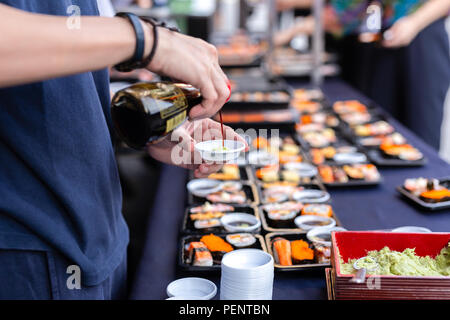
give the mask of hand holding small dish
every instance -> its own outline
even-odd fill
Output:
[[[195,150],[199,152],[203,160],[208,161],[219,163],[224,163],[229,162],[235,160],[239,157],[240,153],[246,149],[246,145],[243,141],[223,140],[208,140],[210,141],[205,141],[195,144]]]

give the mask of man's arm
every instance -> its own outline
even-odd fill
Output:
[[[12,86],[105,68],[130,59],[133,55],[136,43],[134,31],[130,23],[122,18],[80,17],[80,28],[72,29],[68,27],[69,18],[29,13],[0,4],[0,28],[2,35],[0,46],[0,87]],[[229,95],[227,78],[219,66],[217,49],[202,40],[169,31],[159,27],[159,39],[157,51],[152,62],[147,69],[193,85],[200,89],[204,99],[201,105],[194,107],[189,115],[195,119],[213,116],[222,107]],[[146,57],[149,53],[153,43],[151,26],[143,22],[146,36]]]
[[[0,44],[0,86],[8,86],[27,83],[62,76],[101,69],[132,58],[135,46],[135,37],[133,29],[130,23],[124,19],[118,18],[82,17],[80,29],[70,29],[67,24],[69,18],[34,14],[14,9],[4,5],[0,5],[0,28],[2,32],[2,40]],[[147,33],[150,41],[150,32]]]

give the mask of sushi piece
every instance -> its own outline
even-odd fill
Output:
[[[352,179],[359,180],[361,180],[365,178],[364,172],[361,169],[361,167],[357,166],[344,165],[343,168],[343,169],[348,176]]]
[[[281,173],[282,179],[286,181],[297,183],[301,182],[300,181],[300,176],[298,172],[297,171],[289,170],[283,170]]]
[[[335,102],[333,106],[333,110],[337,113],[341,115],[348,113],[352,113],[356,112],[361,113],[367,113],[367,107],[363,104],[360,102],[356,100],[349,100],[345,101],[339,101]]]
[[[207,177],[210,179],[223,180],[239,180],[240,178],[240,174],[238,165],[234,164],[225,164],[219,172],[211,174]]]
[[[428,183],[429,183],[428,179],[422,178],[418,178],[416,179],[406,179],[404,183],[404,188],[410,192],[416,195],[420,195],[421,193],[426,191],[429,190],[428,187]]]
[[[303,207],[301,215],[314,215],[328,217],[332,217],[333,213],[332,207],[330,205],[326,204],[308,204]]]
[[[211,235],[206,235],[202,237],[200,241],[205,244],[208,249],[211,253],[212,257],[214,263],[219,264],[220,264],[222,259],[225,254],[231,251],[233,251],[233,247],[223,239],[220,237],[213,235],[215,234],[209,234]]]
[[[291,241],[291,248],[292,260],[294,264],[298,264],[314,260],[314,250],[310,248],[308,243],[306,241],[302,240],[294,240],[296,241]]]
[[[326,246],[316,245],[315,246],[315,259],[317,263],[330,263],[331,255],[331,248]]]
[[[420,198],[428,202],[437,203],[435,202],[449,201],[450,199],[450,190],[449,190],[445,188],[444,189],[436,190],[431,190],[423,192],[420,194]]]
[[[312,148],[310,152],[312,160],[312,161],[315,165],[319,165],[325,162],[325,157],[321,149]]]
[[[318,169],[319,173],[324,183],[333,183],[334,181],[334,176],[333,171],[331,167],[327,165],[322,165],[318,167]]]
[[[221,223],[219,219],[211,219],[209,220],[198,220],[194,222],[194,227],[197,229],[207,229],[211,228],[220,227],[221,225]]]
[[[378,181],[380,178],[380,174],[377,168],[374,164],[361,164],[363,165],[359,165],[367,181]]]
[[[210,194],[206,197],[209,201],[213,202],[217,202],[234,203],[241,204],[245,203],[247,199],[245,194],[246,193],[242,191],[231,193],[223,191],[222,191]]]
[[[252,246],[256,241],[256,238],[251,234],[245,233],[241,233],[239,234],[235,234],[227,235],[226,238],[227,242],[233,245],[234,247],[239,248],[243,248]]]
[[[270,225],[276,228],[287,228],[292,227],[294,226],[293,222],[299,212],[294,210],[278,209],[274,209],[276,210],[270,210],[267,214]]]
[[[287,202],[268,204],[267,204],[261,207],[268,212],[270,211],[279,210],[284,210],[300,212],[302,209],[304,205],[300,202],[292,201],[287,201]]]
[[[265,182],[271,182],[278,181],[279,179],[278,173],[279,169],[279,165],[269,165],[264,167],[257,169],[255,173],[257,178]]]
[[[325,124],[329,127],[337,127],[339,124],[339,120],[336,116],[332,115],[327,115]]]
[[[186,262],[194,266],[212,266],[213,264],[213,259],[211,253],[207,248],[204,243],[200,242],[191,242],[188,247],[188,252]]]
[[[262,137],[258,137],[252,141],[252,146],[257,149],[266,149],[268,146],[268,140]]]
[[[302,162],[303,160],[302,156],[298,154],[292,154],[289,152],[283,151],[281,151],[278,153],[279,161],[281,164],[285,164],[291,162]]]
[[[216,212],[227,212],[234,211],[234,207],[229,205],[223,204],[210,204],[210,203],[206,201],[204,205],[191,208],[190,211],[192,213],[197,213]]]
[[[283,150],[286,154],[295,155],[296,155],[300,153],[300,149],[297,145],[293,143],[288,143],[290,144],[285,143],[282,147],[282,152]]]
[[[334,181],[340,183],[347,183],[348,181],[348,177],[344,170],[339,167],[333,167],[333,171]]]
[[[333,158],[337,152],[337,151],[334,147],[330,146],[322,149],[321,150],[322,153],[325,158],[331,160],[329,159],[333,159]]]
[[[224,212],[218,212],[220,211],[215,212],[213,211],[209,211],[211,212],[206,212],[196,213],[190,214],[190,216],[191,220],[195,221],[199,220],[203,220],[218,219],[224,216]]]
[[[322,108],[321,104],[317,102],[311,101],[294,100],[292,103],[294,108],[303,113],[313,113],[317,112]]]
[[[220,237],[213,234],[209,234],[211,235],[206,235],[202,237],[200,241],[205,244],[208,249],[212,252],[219,251],[228,252],[233,251],[233,247],[223,239]]]
[[[382,120],[377,122],[361,125],[359,125],[355,126],[355,131],[356,135],[364,137],[367,136],[385,135],[393,133],[395,129],[387,122]]]
[[[285,266],[291,266],[292,264],[291,251],[291,245],[290,241],[280,237],[276,237],[272,242],[274,255],[275,259],[280,265]]]

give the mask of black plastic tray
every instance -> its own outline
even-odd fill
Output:
[[[394,157],[389,157],[384,155],[381,150],[375,149],[366,149],[366,153],[371,161],[378,166],[384,166],[389,167],[387,166],[398,167],[416,167],[423,166],[427,163],[427,159],[425,156],[421,159],[412,161],[410,160],[404,160]]]
[[[236,85],[234,92],[248,92],[259,91],[263,92],[280,91],[285,91],[289,92],[290,88],[286,81],[281,78],[274,77],[270,79],[262,73],[258,74],[244,73],[239,75],[235,74],[229,75],[229,79],[233,81]]]
[[[224,69],[245,68],[253,68],[260,67],[263,60],[263,54],[257,54],[252,59],[247,62],[241,62],[243,63],[235,62],[223,61],[223,59],[220,63],[220,66]]]
[[[229,101],[224,105],[223,110],[241,111],[244,110],[272,110],[285,109],[289,108],[290,102],[290,98],[286,101],[279,102],[261,101],[260,102],[254,101]],[[279,90],[275,92],[284,92],[290,96],[290,92],[287,90]]]
[[[265,129],[269,130],[273,129],[277,129],[284,132],[295,133],[295,117],[292,117],[292,119],[286,121],[276,122],[268,121],[266,120],[262,122],[225,122],[223,123],[235,129],[241,129],[245,130],[250,129],[256,129],[254,130]]]
[[[271,244],[273,239],[277,237],[282,237],[290,241],[297,240],[303,240],[311,244],[309,240],[307,240],[305,233],[283,232],[274,232],[266,235],[265,238],[266,243],[267,251],[270,254],[274,257],[274,267],[276,271],[289,272],[297,271],[297,272],[301,271],[320,270],[330,267],[331,263],[310,263],[300,264],[289,266],[282,266],[276,262],[273,252],[273,249]]]
[[[196,206],[190,206],[186,208],[182,228],[182,233],[189,235],[202,235],[214,233],[215,234],[219,233],[224,234],[235,233],[233,232],[227,232],[222,226],[211,228],[199,230],[194,228],[194,222],[190,218],[190,209]],[[253,206],[245,205],[232,205],[235,209],[232,213],[238,212],[247,213],[258,217],[257,211],[258,211],[257,207]],[[259,233],[260,230],[254,230],[256,231],[251,233]]]
[[[195,266],[190,265],[185,262],[185,244],[195,241],[200,241],[202,235],[189,235],[183,237],[180,242],[180,246],[178,254],[178,264],[180,268],[186,271],[195,272],[220,272],[221,268],[221,264],[215,264],[209,267]],[[253,245],[247,248],[261,249],[266,252],[267,251],[264,239],[261,235],[254,234],[257,240]],[[217,236],[221,237],[225,239],[226,235],[220,234],[214,234]]]
[[[450,209],[450,201],[446,201],[434,203],[427,202],[421,199],[420,197],[413,194],[407,190],[402,186],[398,186],[396,190],[415,204],[420,207],[431,211],[434,211],[446,209]],[[450,178],[441,178],[443,179],[439,179],[440,184],[448,188],[450,187]]]
[[[243,204],[230,203],[226,203],[226,204],[235,205],[258,205],[259,203],[259,197],[258,192],[256,187],[253,183],[247,182],[241,182],[243,186],[243,190],[246,194],[247,196],[247,202]],[[200,205],[207,201],[207,199],[194,196],[193,194],[188,191],[188,203],[191,205],[197,204]]]

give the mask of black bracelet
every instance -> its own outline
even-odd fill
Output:
[[[136,45],[135,52],[132,58],[125,62],[119,64],[115,66],[115,69],[121,72],[128,72],[139,68],[144,56],[145,46],[145,33],[140,21],[139,17],[134,14],[130,13],[123,12],[119,12],[115,16],[126,18],[132,25],[134,29],[136,37]]]
[[[139,67],[143,68],[147,67],[151,62],[156,52],[156,51],[158,44],[158,33],[157,28],[160,27],[165,28],[171,31],[175,32],[179,32],[181,31],[177,28],[173,27],[168,27],[165,22],[160,22],[152,18],[146,17],[141,17],[141,20],[150,24],[153,28],[153,45],[150,53],[148,57],[142,61],[141,66]]]
[[[145,17],[141,17],[142,20],[152,25],[153,31],[153,43],[152,48],[148,57],[143,60],[140,67],[143,68],[147,67],[151,62],[156,52],[156,51],[158,44],[158,33],[157,29],[158,25],[157,24],[153,19]]]

